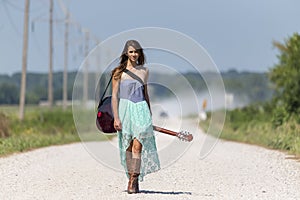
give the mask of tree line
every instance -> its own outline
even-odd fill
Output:
[[[270,82],[266,73],[240,72],[233,70],[221,73],[225,86],[226,92],[231,93],[240,98],[247,99],[248,103],[255,102],[261,102],[266,101],[272,98],[273,91]],[[27,73],[26,104],[37,104],[42,101],[47,101],[48,95],[47,91],[48,79],[47,73]],[[0,104],[19,104],[19,97],[21,73],[16,73],[10,76],[8,75],[0,75]],[[199,92],[207,90],[206,83],[200,74],[191,72],[183,74],[195,91]],[[53,74],[53,95],[54,101],[58,101],[62,99],[63,72],[57,72]],[[152,82],[160,82],[157,80],[162,79],[167,80],[168,83],[177,85],[173,75],[159,74],[151,74],[150,78]],[[72,100],[73,87],[77,72],[68,72],[68,81],[67,92],[68,100]],[[158,97],[163,98],[168,96],[170,92],[167,88],[157,85],[153,85],[153,98]],[[97,84],[98,77],[93,73],[89,73],[89,84]],[[95,91],[91,89],[95,87],[91,87],[90,91],[88,91],[89,99],[95,99]],[[213,82],[214,76],[212,73],[208,81]],[[107,78],[105,79],[99,79],[104,86]],[[101,87],[98,95],[102,94],[103,87]],[[176,86],[179,90],[183,90],[186,88],[182,88]]]
[[[27,73],[26,99],[26,104],[37,104],[41,101],[47,101],[48,95],[48,90],[47,92],[48,84],[48,73]],[[6,75],[0,75],[0,104],[19,104],[20,92],[20,87],[21,73],[16,73],[10,76]],[[53,86],[54,100],[62,100],[62,91],[63,77],[62,79],[63,74],[62,72],[54,73],[53,80]],[[73,83],[75,79],[76,73],[71,71],[68,78],[69,82],[68,87],[68,99],[72,99],[72,93]]]

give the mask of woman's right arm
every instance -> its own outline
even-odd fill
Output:
[[[118,111],[118,93],[120,80],[115,80],[113,76],[112,81],[112,109],[114,117],[114,128],[118,131],[120,131],[122,128],[121,122],[119,118]]]

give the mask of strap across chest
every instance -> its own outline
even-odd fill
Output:
[[[136,79],[138,81],[144,86],[144,81],[143,83],[142,79],[132,72],[127,69],[125,69],[124,72],[128,75],[134,79]]]

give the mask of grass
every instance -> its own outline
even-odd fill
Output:
[[[6,155],[17,152],[22,152],[34,149],[41,147],[44,147],[54,145],[64,144],[81,141],[76,136],[68,134],[57,134],[54,136],[42,134],[35,134],[29,135],[23,134],[25,135],[14,135],[10,137],[6,138],[1,138],[0,141],[0,155]]]
[[[291,154],[298,156],[300,156],[300,125],[298,121],[295,117],[291,117],[288,121],[279,126],[275,126],[272,122],[273,116],[268,112],[267,112],[260,107],[255,107],[255,106],[251,108],[238,109],[231,111],[227,111],[225,123],[220,137],[223,139],[241,142],[258,145],[273,149],[282,150]],[[200,126],[205,130],[207,130],[209,126],[209,117],[208,120],[200,123]],[[207,115],[210,117],[210,114]]]
[[[5,156],[13,153],[26,151],[46,146],[67,144],[82,141],[101,141],[110,139],[114,136],[107,136],[95,131],[91,131],[91,129],[88,125],[81,130],[81,135],[79,136],[74,122],[71,107],[64,111],[57,107],[52,109],[33,106],[26,107],[25,119],[21,121],[17,118],[18,111],[18,107],[14,106],[0,106],[0,156]],[[82,116],[88,115],[91,112],[86,112],[82,111]]]

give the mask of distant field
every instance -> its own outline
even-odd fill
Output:
[[[1,112],[7,115],[12,115],[10,114],[14,115],[17,115],[18,113],[19,106],[15,105],[0,105],[0,112]]]

